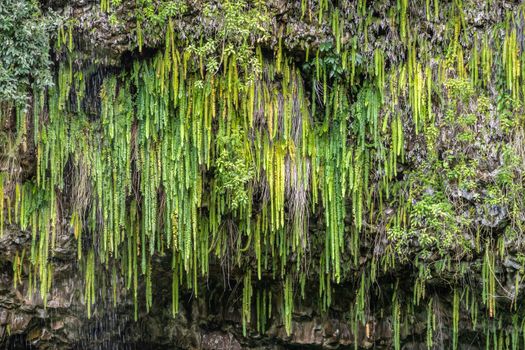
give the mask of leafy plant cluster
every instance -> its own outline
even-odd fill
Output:
[[[49,68],[49,53],[50,49],[48,33],[53,24],[49,17],[43,15],[36,1],[32,0],[11,0],[0,2],[0,41],[3,45],[0,54],[0,101],[15,101],[22,104],[26,104],[27,94],[32,90],[40,90],[52,84],[51,74]]]
[[[269,38],[269,28],[270,16],[265,2],[261,0],[254,1],[238,0],[209,0],[203,1],[198,4],[191,4],[193,11],[184,21],[191,23],[191,33],[187,32],[183,27],[179,27],[174,31],[172,20],[182,20],[184,16],[188,14],[190,3],[186,0],[137,0],[132,11],[136,22],[136,33],[137,45],[140,52],[145,42],[149,43],[162,42],[162,33],[167,33],[167,37],[172,37],[175,42],[180,41],[184,42],[188,50],[199,62],[202,75],[205,70],[215,75],[221,67],[225,68],[230,58],[245,71],[247,80],[253,80],[254,76],[262,71],[261,63],[255,52],[255,45]],[[103,12],[107,12],[111,23],[119,23],[121,14],[116,8],[123,6],[122,0],[101,0],[101,8]],[[195,20],[191,21],[192,16]]]
[[[440,95],[444,96],[442,113],[424,129],[429,157],[416,168],[409,176],[406,183],[410,188],[408,210],[409,220],[407,225],[392,225],[388,231],[388,236],[400,257],[405,258],[417,252],[417,256],[428,257],[437,252],[440,260],[446,258],[451,254],[456,257],[469,256],[474,249],[479,250],[479,231],[474,245],[471,229],[481,220],[486,226],[493,223],[478,217],[489,217],[495,213],[506,216],[512,223],[511,227],[515,227],[521,233],[521,225],[517,219],[524,207],[522,201],[512,194],[523,192],[523,182],[519,175],[521,166],[514,142],[513,130],[508,127],[508,115],[518,113],[519,109],[506,92],[501,94],[502,98],[495,103],[491,101],[483,91],[475,86],[472,79],[455,77],[445,79],[442,85]],[[481,177],[490,158],[494,156],[499,153],[500,164],[492,174]],[[489,126],[500,122],[499,135]],[[519,117],[511,121],[514,126],[519,126]],[[501,149],[493,148],[503,141]]]
[[[228,135],[222,135],[217,138],[217,146],[219,153],[215,163],[216,167],[216,178],[218,182],[218,193],[222,195],[230,196],[231,210],[235,210],[240,207],[247,205],[250,199],[246,189],[246,184],[254,177],[254,172],[244,155],[245,147],[241,130],[235,130]]]
[[[162,0],[158,1],[150,0],[138,0],[136,3],[137,8],[135,10],[138,21],[148,21],[153,25],[160,28],[164,27],[169,18],[177,18],[184,14],[188,11],[188,5],[187,0]],[[115,5],[119,5],[116,2]]]
[[[442,163],[434,163],[433,166],[427,163],[423,170],[412,173],[408,180],[411,188],[409,197],[411,201],[409,208],[409,223],[407,227],[394,226],[389,229],[388,234],[390,240],[394,243],[396,252],[403,259],[416,253],[423,258],[428,258],[436,252],[442,257],[446,257],[452,253],[456,256],[463,256],[470,253],[473,248],[462,232],[473,222],[471,218],[463,216],[461,211],[459,211],[454,200],[450,196],[445,185],[447,181],[447,176],[455,176],[445,170]],[[461,176],[468,176],[466,173]]]
[[[267,25],[270,19],[268,11],[264,2],[259,0],[252,3],[242,0],[222,0],[217,3],[212,1],[205,2],[203,6],[201,23],[208,23],[212,26],[203,25],[200,31],[204,35],[198,43],[190,43],[188,50],[205,62],[206,67],[209,72],[216,73],[229,57],[233,57],[238,65],[248,71],[252,77],[261,72],[262,67],[260,61],[255,54],[255,44],[268,39],[269,33]]]

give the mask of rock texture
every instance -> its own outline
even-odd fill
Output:
[[[315,311],[318,306],[307,304],[313,300],[307,297],[303,305],[295,310],[292,335],[287,337],[280,315],[276,314],[265,335],[255,333],[242,337],[240,311],[231,298],[232,290],[222,290],[217,281],[211,280],[201,287],[207,289],[206,296],[198,299],[191,295],[185,295],[177,317],[173,318],[169,309],[164,306],[169,303],[170,293],[169,286],[157,286],[154,307],[149,314],[141,314],[138,321],[133,321],[133,306],[128,296],[124,295],[116,308],[111,305],[97,308],[97,312],[91,319],[87,318],[86,309],[80,292],[84,287],[74,263],[75,249],[67,238],[58,240],[62,243],[56,248],[54,280],[46,308],[36,292],[32,298],[27,297],[29,285],[27,281],[14,287],[11,263],[16,251],[30,248],[30,238],[28,234],[10,229],[0,240],[2,264],[0,279],[0,343],[8,349],[24,349],[30,347],[41,349],[137,349],[145,346],[149,349],[281,349],[311,347],[316,348],[353,348],[354,338],[342,310],[324,318]],[[371,320],[365,329],[359,329],[359,344],[367,349],[373,345],[388,348],[392,338],[389,319],[378,321]],[[354,294],[350,286],[341,286],[340,297],[350,301]],[[103,293],[111,291],[98,290],[99,296]],[[161,281],[163,275],[159,275],[157,281]],[[349,305],[337,304],[342,308]],[[234,293],[237,286],[232,286]]]

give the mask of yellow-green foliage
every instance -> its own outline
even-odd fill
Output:
[[[0,238],[3,234],[4,228],[4,208],[5,204],[4,204],[6,199],[5,196],[4,183],[7,176],[5,173],[1,172],[0,175]]]
[[[95,303],[95,292],[96,294],[95,285],[95,262],[94,251],[90,250],[87,257],[85,264],[85,283],[84,300],[87,308],[87,312],[88,318],[91,318],[92,308]]]
[[[284,282],[283,291],[283,302],[282,307],[283,321],[285,328],[287,334],[291,334],[292,330],[292,317],[294,301],[293,288],[291,277],[287,276]]]
[[[248,271],[245,275],[243,279],[243,286],[242,309],[242,317],[243,331],[243,335],[246,336],[247,327],[251,322],[251,309],[252,303],[251,301],[253,292],[251,278],[251,271]]]
[[[251,330],[265,332],[277,304],[286,333],[292,333],[294,303],[309,293],[309,281],[319,279],[318,300],[323,313],[332,305],[334,287],[342,281],[356,287],[349,317],[357,340],[359,326],[368,325],[373,291],[380,275],[395,271],[400,260],[417,268],[411,303],[402,297],[402,287],[388,283],[390,308],[380,311],[391,316],[394,348],[401,349],[402,331],[410,318],[404,315],[421,307],[426,317],[428,347],[437,346],[435,307],[427,282],[434,273],[454,271],[454,278],[464,273],[454,259],[480,252],[479,232],[475,248],[461,234],[473,225],[471,218],[457,218],[458,205],[444,184],[453,184],[463,191],[475,189],[477,162],[443,149],[442,140],[451,136],[445,132],[460,129],[456,144],[481,143],[476,125],[498,107],[498,122],[513,131],[515,146],[504,148],[503,165],[483,205],[503,193],[508,194],[513,233],[521,232],[521,200],[514,194],[522,191],[519,159],[522,125],[507,116],[518,111],[523,95],[523,61],[518,24],[509,17],[502,32],[476,35],[472,45],[461,46],[466,28],[462,1],[454,1],[446,28],[449,47],[443,56],[430,57],[423,42],[411,30],[410,1],[398,0],[392,13],[407,59],[394,61],[386,48],[361,46],[360,37],[345,38],[346,14],[324,0],[315,4],[318,21],[329,17],[334,43],[323,43],[303,68],[286,53],[286,34],[280,31],[274,58],[263,57],[262,48],[248,45],[249,30],[243,28],[238,51],[230,44],[217,54],[217,39],[231,40],[239,27],[255,28],[262,18],[243,18],[246,2],[221,1],[228,16],[216,38],[189,46],[179,40],[170,14],[158,22],[166,26],[165,48],[149,57],[135,60],[127,72],[106,74],[96,97],[101,103],[98,116],[88,116],[81,103],[86,96],[85,71],[77,70],[71,59],[59,64],[55,85],[36,99],[32,117],[21,110],[16,112],[17,145],[22,145],[32,123],[36,157],[36,177],[23,181],[9,173],[2,159],[0,177],[0,235],[8,224],[31,232],[31,251],[16,254],[13,262],[14,284],[18,285],[28,270],[31,292],[38,289],[46,303],[52,281],[54,252],[57,234],[69,234],[76,240],[78,259],[84,274],[84,296],[89,318],[96,311],[95,288],[111,283],[113,303],[120,299],[120,286],[132,294],[135,320],[140,312],[139,287],[143,281],[146,312],[153,306],[157,258],[166,256],[171,259],[172,315],[177,315],[182,291],[191,290],[195,298],[207,292],[200,288],[213,263],[224,262],[245,273],[237,282],[242,285],[241,316],[244,336]],[[451,348],[459,348],[460,314],[468,307],[475,325],[478,309],[486,308],[488,320],[496,317],[497,285],[495,265],[503,255],[488,238],[481,269],[482,290],[478,299],[461,290],[461,284],[453,286]],[[374,25],[365,0],[357,3],[360,31]],[[70,55],[74,52],[70,29],[60,28],[57,46],[67,45]],[[425,1],[427,20],[439,20],[438,1]],[[154,19],[154,13],[136,20],[139,50],[143,44],[141,21]],[[496,107],[480,96],[491,93],[502,97]],[[303,16],[312,16],[310,1],[303,1]],[[407,262],[408,251],[417,245],[417,258]],[[267,279],[280,284],[281,288],[260,287]],[[102,0],[102,11],[110,11],[110,0]],[[488,329],[489,339],[503,337]],[[478,109],[466,114],[474,100]],[[436,256],[431,267],[425,261]]]

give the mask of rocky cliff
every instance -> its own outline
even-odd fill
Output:
[[[525,347],[523,221],[525,217],[523,172],[525,165],[523,101],[525,97],[524,8],[518,1],[444,0],[320,1],[63,0],[15,1],[0,5],[0,41],[5,42],[0,80],[5,88],[0,99],[0,346],[10,349],[370,349],[517,349]]]

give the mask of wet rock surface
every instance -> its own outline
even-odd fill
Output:
[[[37,292],[30,298],[27,281],[14,287],[10,262],[16,244],[13,235],[24,236],[21,232],[9,231],[0,241],[2,267],[0,274],[0,347],[7,349],[217,349],[353,349],[356,339],[361,349],[388,349],[392,347],[393,336],[390,316],[373,315],[364,326],[359,325],[356,336],[347,318],[348,302],[354,299],[355,291],[351,285],[338,285],[334,293],[337,297],[333,309],[324,315],[319,314],[311,303],[315,296],[308,296],[294,310],[291,336],[286,334],[279,309],[272,317],[266,331],[261,334],[251,330],[243,337],[240,311],[221,298],[219,282],[211,279],[202,287],[206,292],[198,298],[188,294],[182,297],[177,317],[172,317],[170,310],[169,278],[165,278],[166,287],[162,285],[162,276],[157,276],[160,282],[152,310],[147,314],[140,309],[137,322],[133,318],[133,306],[130,296],[122,293],[117,307],[103,304],[98,306],[93,316],[88,319],[81,291],[85,287],[72,261],[62,260],[57,264],[57,271],[46,309]],[[425,319],[415,319],[411,329],[406,329],[401,333],[405,349],[426,349],[424,341]],[[516,264],[510,255],[504,264],[505,270],[496,271],[502,280],[513,281]],[[443,315],[452,314],[450,296],[444,294],[439,302]],[[97,297],[102,300],[101,293],[112,291],[99,290]],[[76,252],[72,248],[69,252],[73,257]],[[511,292],[514,288],[511,283],[507,287]],[[440,288],[441,282],[437,281],[435,288]],[[467,343],[462,349],[469,349]],[[449,337],[445,331],[443,337]]]

